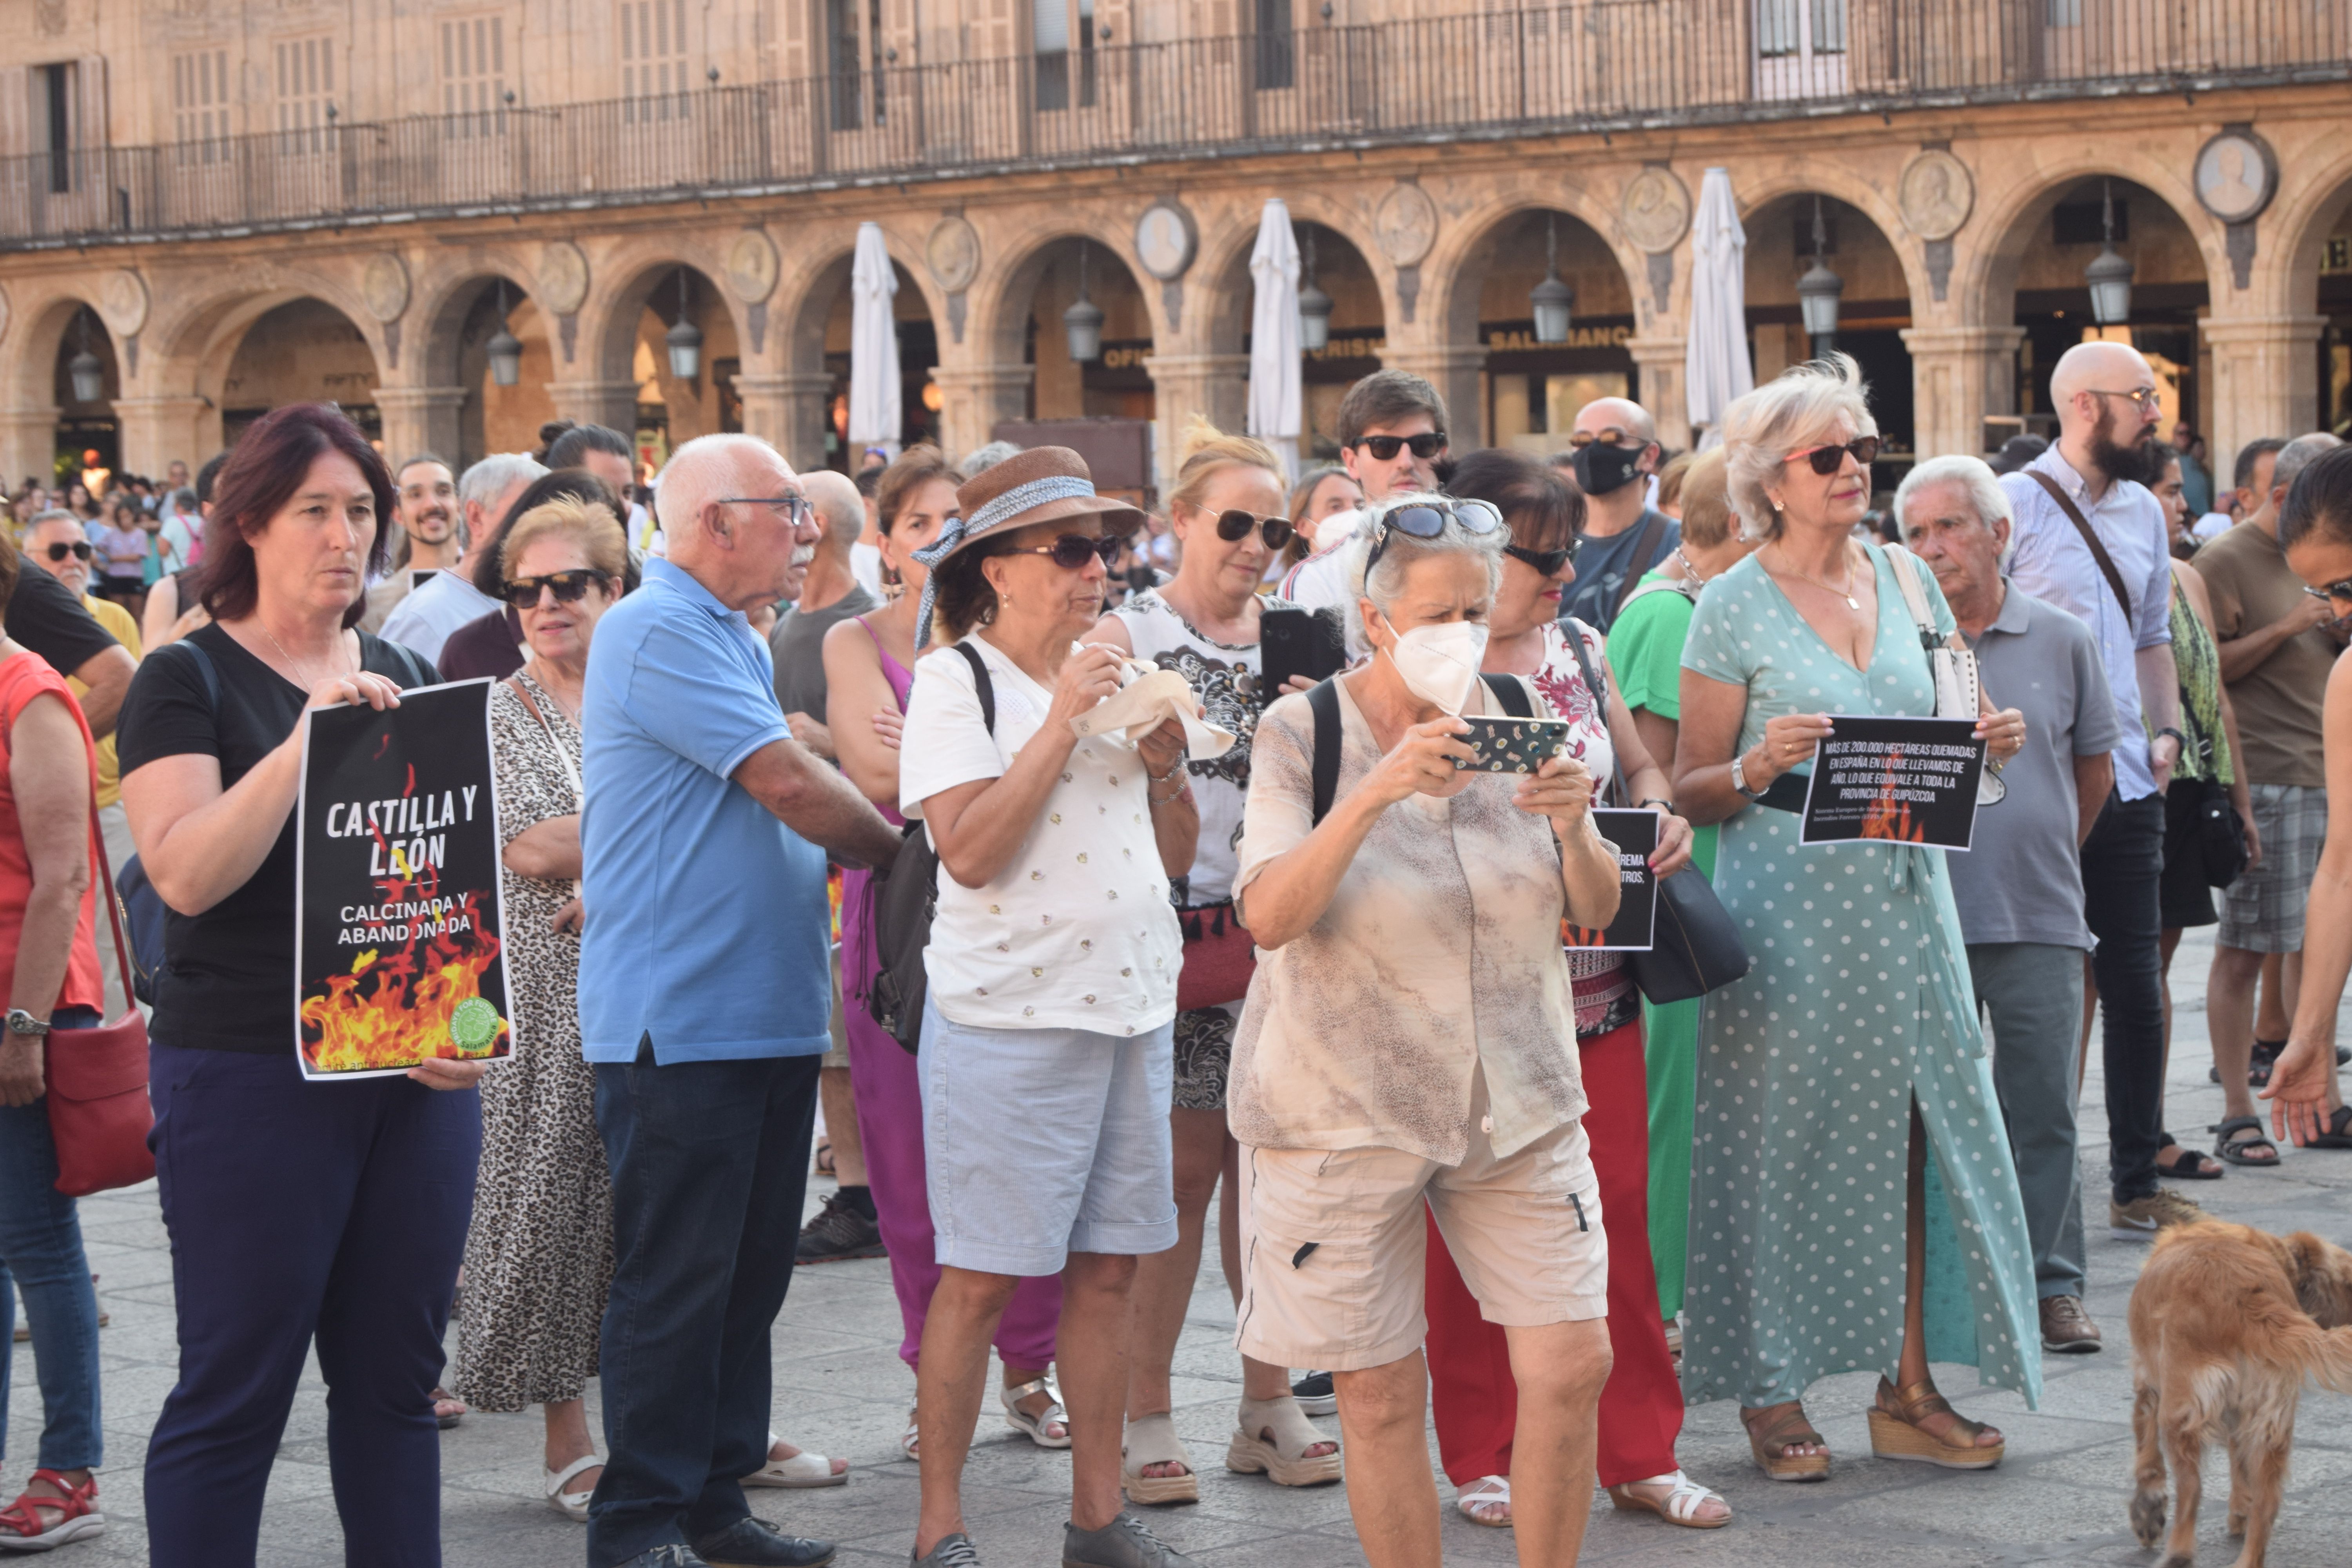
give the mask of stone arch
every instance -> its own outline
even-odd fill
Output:
[[[551,385],[558,377],[557,323],[530,287],[531,272],[520,258],[499,252],[472,253],[417,281],[415,299],[404,319],[417,334],[405,347],[418,395],[426,401],[427,416],[411,440],[443,456],[460,469],[493,451],[530,451],[537,445],[537,430],[558,411]],[[498,329],[499,285],[504,284],[507,329],[524,345],[520,374],[512,387],[495,384],[486,344]]]
[[[739,369],[751,337],[740,304],[719,284],[721,263],[706,249],[643,239],[590,251],[591,291],[579,311],[570,358],[562,357],[554,393],[558,414],[636,435],[642,458],[659,464],[672,447],[696,436],[735,426],[729,363]],[[685,311],[703,333],[696,375],[690,381],[672,375],[664,336],[678,319],[682,300]]]
[[[2202,211],[2192,188],[2165,162],[2153,158],[2103,156],[2093,151],[2058,152],[2027,176],[1996,187],[1980,177],[1977,210],[1964,234],[1974,240],[1959,254],[1950,290],[1969,321],[2006,325],[2013,315],[2021,266],[2037,232],[2068,192],[2084,181],[2105,177],[2138,186],[2161,202],[2194,241],[2207,279],[2226,275],[2227,262],[2218,225],[2199,221]]]
[[[767,378],[781,404],[775,420],[785,434],[774,439],[796,468],[855,468],[845,448],[845,405],[852,276],[856,230],[855,225],[803,244],[771,299],[776,305],[768,360],[782,372]],[[884,224],[884,239],[898,286],[892,303],[898,331],[902,391],[908,405],[908,437],[944,440],[945,395],[934,381],[950,353],[948,307],[921,263],[922,247],[916,239]]]
[[[2322,163],[2315,157],[2282,163],[2282,189],[2258,222],[2266,244],[2285,247],[2285,267],[2253,268],[2254,278],[2266,279],[2272,290],[2259,304],[2283,360],[2275,374],[2285,382],[2286,395],[2276,430],[2352,430],[2352,273],[2330,256],[2352,255],[2352,153],[2337,153]],[[2305,162],[2318,164],[2287,187],[2285,171]],[[2210,452],[2217,465],[2234,461],[2216,445]]]
[[[1747,237],[1745,293],[1754,379],[1760,384],[1812,357],[1816,346],[1803,328],[1796,285],[1813,262],[1813,221],[1818,211],[1828,249],[1823,260],[1843,283],[1834,346],[1858,362],[1869,388],[1873,413],[1892,458],[1899,460],[1918,450],[1915,367],[1906,334],[1920,323],[1927,295],[1915,256],[1905,256],[1906,227],[1832,191],[1801,185],[1759,195],[1740,215]],[[1882,489],[1899,477],[1900,469],[1882,466],[1877,474]]]

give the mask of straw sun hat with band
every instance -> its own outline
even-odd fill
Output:
[[[1035,524],[1077,520],[1071,531],[1092,537],[1108,532],[1125,534],[1144,524],[1144,514],[1123,501],[1097,495],[1086,460],[1071,448],[1049,446],[1023,450],[965,482],[956,492],[960,517],[950,519],[935,542],[913,555],[928,571],[916,635],[918,649],[929,643],[932,616],[943,575],[958,583],[977,578],[980,562],[996,551],[983,547]],[[950,563],[960,554],[968,558],[960,568]]]

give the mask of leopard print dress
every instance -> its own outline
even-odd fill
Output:
[[[479,1088],[483,1132],[477,1195],[466,1247],[456,1392],[479,1411],[516,1411],[532,1404],[578,1399],[598,1367],[599,1327],[613,1267],[611,1194],[605,1156],[593,1120],[594,1075],[583,1058],[576,995],[580,938],[550,930],[553,917],[573,894],[571,884],[525,878],[502,869],[507,968],[516,1025],[513,1056],[491,1068]],[[503,680],[493,687],[489,705],[501,845],[540,822],[576,812],[582,731],[527,671],[520,676],[571,765],[560,760],[545,730]]]

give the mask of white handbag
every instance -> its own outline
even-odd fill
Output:
[[[1980,672],[1977,657],[1972,649],[1953,647],[1937,630],[1930,616],[1919,578],[1921,568],[1916,557],[1900,544],[1885,545],[1891,567],[1926,653],[1936,689],[1935,716],[1940,719],[1966,719],[1973,723],[1982,712]],[[1989,753],[1979,781],[1978,805],[1995,805],[2005,796],[2005,786],[1999,773],[1999,763]]]

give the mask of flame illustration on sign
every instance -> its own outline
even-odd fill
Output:
[[[1893,800],[1892,794],[1902,783],[1897,771],[1905,754],[1899,748],[1888,752],[1886,771],[1880,781],[1885,794],[1873,802],[1861,819],[1860,838],[1924,843],[1927,836],[1925,823],[1913,823],[1909,803]]]

